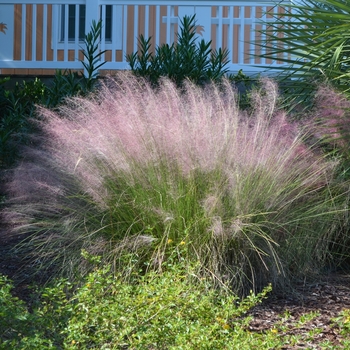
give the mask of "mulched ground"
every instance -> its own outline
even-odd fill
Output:
[[[302,335],[303,341],[296,346],[285,347],[284,349],[325,349],[319,345],[327,340],[333,345],[333,349],[344,348],[339,345],[342,338],[339,330],[333,324],[332,319],[338,316],[341,311],[345,309],[350,309],[350,274],[343,274],[338,273],[325,276],[318,283],[301,283],[296,286],[292,293],[282,297],[275,295],[270,296],[262,304],[258,305],[249,311],[248,315],[254,317],[247,328],[252,332],[261,332],[270,331],[276,328],[276,336],[291,335]],[[28,287],[31,281],[25,278],[25,267],[19,256],[14,253],[9,254],[10,249],[14,247],[18,242],[18,238],[9,236],[5,227],[0,228],[0,273],[7,276],[15,281],[14,295],[26,301],[30,301],[30,290]],[[311,320],[302,324],[297,325],[304,315],[311,312],[319,313]],[[311,337],[306,335],[311,331],[316,329],[321,329],[316,334]],[[284,328],[282,329],[278,326],[283,322]],[[21,279],[17,278],[21,275]]]
[[[280,298],[276,296],[272,296],[261,304],[252,309],[248,314],[254,317],[249,326],[249,330],[253,332],[262,332],[276,328],[279,329],[279,325],[282,321],[285,327],[282,331],[278,331],[278,336],[289,335],[302,335],[304,341],[293,347],[287,347],[284,349],[325,349],[319,345],[328,340],[333,346],[339,348],[341,339],[340,330],[334,327],[332,319],[336,318],[343,309],[350,309],[350,274],[342,274],[338,273],[327,276],[323,276],[322,281],[315,283],[301,283],[295,286],[293,294]],[[313,312],[319,314],[303,325],[297,325],[304,315]],[[316,332],[311,338],[304,335],[319,328],[321,331]]]

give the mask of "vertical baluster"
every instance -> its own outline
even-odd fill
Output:
[[[217,36],[216,49],[222,47],[223,39],[223,6],[219,6],[217,7],[218,11],[218,21],[217,32]]]
[[[123,18],[123,37],[122,56],[122,62],[126,63],[127,45],[127,38],[128,20],[128,6],[130,5],[124,4],[123,7],[124,11]]]
[[[117,28],[118,28],[116,24],[117,14],[117,5],[112,5],[112,10],[111,37],[112,42],[111,43],[111,62],[115,62],[116,60],[117,41],[118,34],[119,35],[121,35],[121,33],[118,33]]]
[[[58,25],[59,7],[60,5],[52,5],[52,15],[53,19],[52,38],[53,57],[53,61],[56,62],[57,62],[57,46],[58,42],[60,39],[60,34],[58,31]]]
[[[138,49],[138,14],[139,10],[138,5],[134,5],[134,31],[133,46],[133,50],[135,53]]]
[[[171,24],[171,31],[170,42],[173,43],[175,42],[175,24],[173,21]],[[171,7],[171,16],[169,17],[174,18],[175,18],[175,7],[173,4]]]
[[[239,33],[238,53],[238,63],[240,64],[244,64],[244,42],[245,28],[244,23],[245,25],[245,6],[239,6],[239,16],[240,22],[239,29]]]
[[[74,54],[75,58],[79,60],[79,47],[80,37],[79,39],[80,33],[79,29],[80,13],[80,5],[76,4],[75,7],[75,15],[76,13],[75,20],[75,27],[74,34],[75,32],[74,41]]]
[[[222,34],[224,27],[222,23],[223,11],[223,6],[218,6],[218,13],[219,23],[217,33],[216,49],[219,49],[221,46],[222,48],[222,40],[223,36]]]
[[[31,32],[32,40],[32,52],[31,59],[34,63],[36,60],[36,45],[37,41],[36,38],[37,14],[37,6],[38,5],[34,4],[32,6],[32,34]]]
[[[64,5],[65,10],[64,26],[64,61],[67,62],[68,60],[68,46],[69,32],[68,34],[69,28],[69,5],[67,4]]]
[[[234,26],[233,22],[234,14],[234,6],[230,6],[228,12],[229,19],[228,32],[228,43],[227,47],[229,51],[229,64],[230,66],[233,62],[233,51],[234,51],[233,47],[233,42]]]
[[[251,22],[250,27],[250,33],[249,52],[249,62],[250,64],[254,64],[255,63],[255,59],[256,49],[254,42],[255,42],[256,18],[256,5],[254,5],[251,7],[250,18]]]
[[[171,43],[171,34],[170,36],[171,30],[171,17],[172,19],[171,10],[171,6],[168,5],[167,7],[166,24],[166,43],[170,45]]]
[[[158,4],[156,7],[156,36],[155,45],[157,48],[160,44],[160,7]]]
[[[100,19],[100,11],[99,0],[85,0],[85,10],[86,8],[85,17],[85,35],[91,31],[91,27],[93,22],[97,23]],[[86,77],[88,73],[87,72],[85,68],[84,70],[84,74]],[[86,60],[85,58],[85,62],[87,62]]]
[[[277,57],[277,52],[276,54],[277,45],[276,47],[277,43],[274,39],[271,44],[271,48],[274,53],[273,55],[276,59]],[[269,15],[266,15],[266,18],[269,18],[271,15],[274,16],[274,10],[272,10],[273,12],[271,13],[271,10],[266,7],[266,11],[269,11]],[[277,62],[277,60],[272,58],[271,65],[275,65]],[[274,38],[277,33],[273,30],[272,34]],[[271,21],[271,18],[270,19]]]
[[[48,31],[47,21],[48,13],[47,9],[48,5],[44,3],[43,8],[43,25],[42,30],[43,34],[42,39],[43,37],[42,48],[42,59],[45,63],[47,60],[47,29]]]
[[[264,55],[267,53],[266,48],[266,34],[262,34],[265,32],[267,28],[266,21],[267,17],[266,15],[267,7],[265,6],[263,7],[262,8],[262,26],[261,41],[262,45],[261,50],[261,54]],[[265,65],[267,64],[267,60],[264,56],[261,63]]]
[[[101,5],[102,9],[102,21],[101,38],[101,42],[100,47],[101,51],[104,51],[106,46],[106,39],[105,32],[105,28],[103,24],[107,23],[106,22],[106,5],[104,4],[105,5]],[[105,60],[105,53],[104,53],[100,56],[100,60],[104,62]]]
[[[145,29],[144,34],[145,32],[145,38],[147,39],[149,36],[149,24],[150,20],[149,9],[149,5],[145,5]]]
[[[21,33],[21,60],[24,61],[26,60],[26,27],[27,29],[26,20],[26,4],[22,4],[22,14]]]

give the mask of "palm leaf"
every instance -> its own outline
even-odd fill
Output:
[[[290,96],[291,100],[296,101],[295,96],[301,96],[305,101],[312,92],[314,87],[310,82],[324,79],[343,92],[350,94],[350,86],[349,82],[350,68],[350,2],[343,0],[304,0],[298,5],[292,3],[285,6],[284,13],[279,13],[262,23],[262,29],[258,31],[261,35],[261,39],[255,43],[261,49],[258,57],[284,63],[278,69],[281,81],[292,81],[290,89],[286,89],[294,93]]]

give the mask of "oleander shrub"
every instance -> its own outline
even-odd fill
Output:
[[[147,78],[152,84],[157,85],[162,77],[167,77],[181,87],[186,79],[191,80],[194,84],[202,85],[211,81],[220,81],[228,71],[227,66],[229,53],[227,49],[223,49],[213,50],[211,47],[212,41],[200,40],[197,31],[196,15],[191,16],[185,16],[180,22],[180,31],[176,35],[176,41],[172,44],[163,44],[155,48],[154,53],[152,50],[152,37],[146,39],[142,34],[139,38],[139,50],[126,56],[132,72],[137,76]]]
[[[284,113],[276,109],[277,88],[271,80],[262,80],[262,87],[253,94],[253,107],[250,113],[239,111],[236,98],[237,94],[229,82],[225,81],[219,86],[212,84],[203,89],[188,81],[181,91],[170,81],[164,78],[158,90],[130,74],[121,73],[115,81],[111,80],[88,98],[74,97],[56,111],[41,109],[43,137],[41,149],[25,149],[23,161],[8,184],[9,208],[4,214],[18,232],[30,235],[17,250],[27,258],[31,258],[31,271],[59,268],[70,274],[89,272],[89,266],[81,257],[81,249],[102,257],[99,263],[111,265],[115,272],[129,278],[134,271],[162,270],[175,246],[182,249],[177,260],[185,264],[199,262],[201,274],[229,284],[238,293],[270,283],[283,287],[291,277],[303,275],[322,266],[327,255],[329,227],[339,206],[332,196],[332,179],[335,163],[326,160],[323,155],[304,143],[305,136],[295,123],[290,122]]]

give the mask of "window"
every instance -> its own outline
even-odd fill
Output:
[[[68,41],[75,41],[77,33],[75,33],[76,27],[75,23],[77,17],[79,17],[78,21],[78,35],[79,41],[83,41],[85,37],[85,27],[86,9],[86,5],[79,5],[77,12],[76,9],[77,9],[76,5],[68,5]],[[105,37],[106,41],[112,41],[112,5],[106,5],[106,16],[103,22],[105,33]],[[61,7],[61,27],[60,40],[64,42],[65,34],[65,29],[66,11],[67,7],[63,4]],[[102,16],[102,9],[101,11],[101,18]]]

